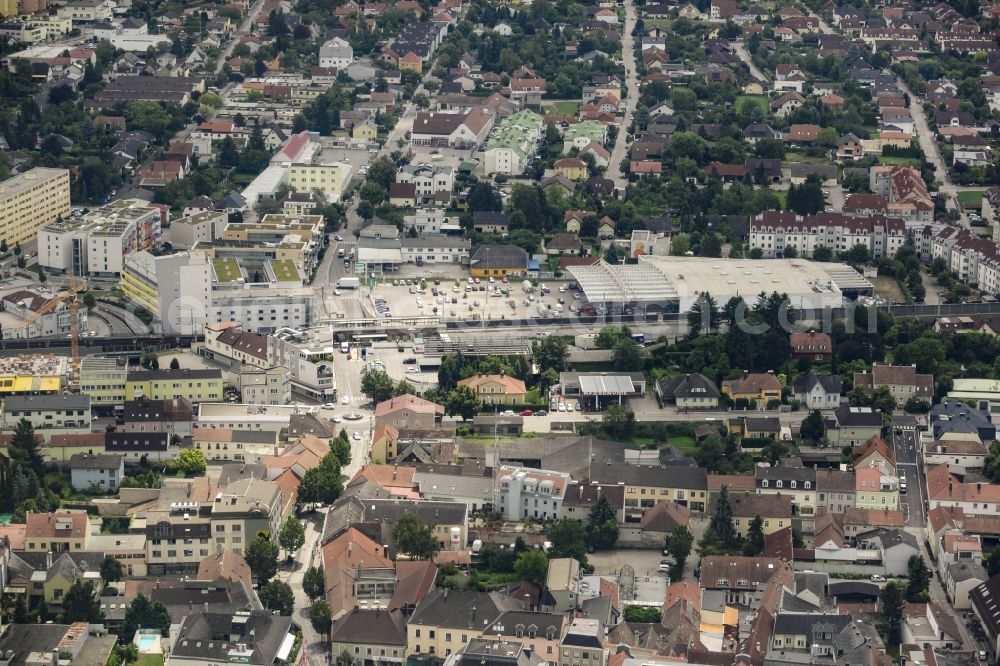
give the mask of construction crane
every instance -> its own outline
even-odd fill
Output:
[[[80,305],[80,300],[77,296],[82,288],[76,277],[75,272],[71,269],[68,276],[68,288],[55,296],[29,315],[17,329],[26,329],[44,315],[51,312],[64,303],[68,305],[71,317],[70,321],[71,359],[71,370],[70,387],[75,393],[79,388],[79,367],[80,363],[79,348],[79,339],[80,335],[78,313],[78,309]]]

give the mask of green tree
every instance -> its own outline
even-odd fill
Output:
[[[626,622],[656,624],[660,623],[662,619],[662,613],[661,609],[651,606],[645,606],[631,605],[626,607],[623,618]]]
[[[343,483],[341,477],[341,469],[339,458],[332,452],[322,458],[320,465],[307,471],[299,485],[299,501],[303,503],[324,503],[329,504],[335,502],[340,496],[343,490]]]
[[[40,476],[43,470],[43,462],[33,426],[26,418],[21,418],[14,426],[12,439],[8,451],[12,464],[23,466]]]
[[[340,463],[341,467],[349,465],[352,459],[352,452],[350,440],[348,437],[346,430],[342,429],[338,436],[330,441],[331,452],[336,456]]]
[[[600,349],[613,349],[620,340],[627,338],[631,338],[631,332],[629,328],[625,326],[616,326],[610,325],[602,328],[595,337],[594,342],[595,346]]]
[[[103,616],[100,609],[100,602],[92,582],[88,581],[77,580],[67,590],[62,602],[63,612],[63,622],[67,624],[78,622],[98,623],[103,621]]]
[[[280,615],[291,616],[294,610],[295,599],[293,590],[288,584],[276,580],[272,580],[265,584],[259,591],[258,596],[261,602],[267,610],[277,610]]]
[[[394,396],[395,384],[386,372],[379,370],[367,369],[362,376],[361,391],[375,403],[377,404],[388,400]]]
[[[203,474],[207,467],[207,463],[204,452],[199,449],[185,449],[179,453],[173,465],[187,476],[195,476]]]
[[[683,573],[686,561],[690,554],[694,542],[694,538],[689,528],[685,525],[681,525],[676,528],[666,540],[666,549],[675,561],[671,568],[670,575],[671,581],[677,581],[683,578]]]
[[[800,426],[800,437],[805,440],[810,442],[817,443],[824,440],[826,432],[825,422],[819,410],[812,410],[808,416],[803,420]]]
[[[615,371],[622,372],[626,372],[639,371],[643,369],[644,363],[642,355],[642,349],[638,343],[630,337],[628,338],[623,338],[616,343],[612,352],[612,365]]]
[[[322,569],[315,567],[311,567],[304,572],[302,585],[304,591],[311,601],[315,601],[323,596],[325,592],[325,576]]]
[[[548,530],[547,536],[552,545],[548,555],[553,558],[575,558],[582,563],[586,563],[587,541],[587,532],[583,524],[576,519],[563,518],[551,525]]]
[[[537,549],[528,549],[518,554],[515,565],[515,572],[519,580],[531,582],[540,586],[544,584],[546,579],[548,568],[549,560],[545,553]]]
[[[280,546],[286,550],[289,560],[293,559],[294,553],[305,544],[305,529],[301,522],[294,516],[289,516],[279,530],[278,539]]]
[[[393,536],[397,551],[418,559],[431,560],[441,546],[433,533],[433,527],[424,521],[414,513],[406,513],[398,519],[393,529]]]
[[[900,641],[900,629],[905,603],[905,592],[903,587],[898,581],[890,581],[883,588],[880,595],[880,601],[882,608],[882,616],[884,621],[889,645],[898,645]]]
[[[469,386],[461,385],[451,390],[448,394],[445,401],[445,410],[448,415],[455,416],[459,416],[465,421],[472,419],[480,408],[480,402],[478,396]]]
[[[635,414],[631,411],[616,405],[612,405],[605,410],[602,419],[602,427],[606,435],[623,440],[630,440],[635,434],[636,423]]]
[[[722,313],[713,297],[707,292],[702,292],[698,298],[692,304],[688,314],[689,335],[694,336],[716,332],[720,324]]]
[[[315,631],[324,636],[328,634],[332,625],[332,616],[330,607],[325,601],[316,601],[310,606],[309,613],[309,619],[312,626]]]
[[[119,581],[124,577],[124,568],[121,563],[110,555],[106,555],[102,561],[100,568],[100,574],[102,579],[106,584]]]
[[[765,537],[763,529],[763,521],[760,516],[756,516],[751,522],[748,528],[746,539],[744,543],[743,552],[744,556],[758,557],[763,555],[765,544]]]
[[[739,537],[733,521],[733,513],[727,485],[723,485],[716,501],[713,514],[707,531],[716,544],[724,549],[731,549],[739,543]]]
[[[97,300],[93,293],[89,291],[83,294],[82,301],[88,310],[92,310],[96,306]]]
[[[171,361],[169,366],[171,370],[179,370],[180,368],[180,364],[179,359],[175,357]]]
[[[258,536],[245,550],[244,557],[259,585],[265,585],[277,573],[279,548],[278,544],[262,536]]]
[[[598,501],[590,511],[588,517],[588,537],[590,545],[597,549],[613,549],[617,543],[619,530],[617,517],[606,496],[602,494]]]
[[[931,572],[925,564],[921,555],[915,554],[910,557],[908,561],[908,578],[906,592],[906,601],[913,603],[926,603],[929,599],[929,588]]]
[[[539,340],[534,340],[532,347],[533,358],[542,370],[553,370],[556,372],[562,372],[566,370],[568,366],[568,346],[564,339],[553,336],[549,336]]]

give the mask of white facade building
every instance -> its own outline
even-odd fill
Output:
[[[497,479],[498,506],[494,509],[503,516],[505,520],[520,521],[526,518],[541,520],[558,519],[562,502],[571,479],[569,474],[545,470],[507,466],[501,466]]]

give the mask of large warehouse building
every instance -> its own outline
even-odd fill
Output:
[[[590,303],[614,306],[627,304],[647,308],[654,305],[667,311],[687,312],[702,292],[709,292],[721,306],[737,295],[751,304],[761,292],[785,293],[795,309],[818,309],[839,307],[847,300],[875,293],[871,283],[847,264],[816,262],[800,259],[729,259],[698,257],[640,256],[637,264],[612,265],[603,261],[592,265],[571,266],[567,270],[580,285]]]

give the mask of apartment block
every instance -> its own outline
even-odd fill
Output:
[[[34,291],[18,290],[4,296],[0,303],[0,336],[4,339],[25,339],[68,335],[71,331],[73,319],[76,319],[79,330],[86,330],[88,318],[87,309],[83,307],[72,308],[67,298],[46,295]]]
[[[560,513],[560,507],[571,479],[569,474],[552,471],[502,466],[497,477],[498,510],[506,519],[514,522],[529,518],[540,520],[558,519]]]
[[[750,247],[761,249],[764,257],[784,256],[788,248],[793,248],[798,256],[811,257],[818,248],[824,247],[835,253],[847,251],[858,245],[865,247],[874,257],[893,256],[906,242],[906,225],[902,219],[877,216],[862,218],[849,217],[839,213],[824,213],[803,217],[792,212],[774,211],[765,211],[751,218],[749,234]]]
[[[160,235],[160,210],[149,206],[142,200],[125,200],[103,207],[82,218],[57,222],[46,226],[38,232],[39,263],[50,271],[66,273],[72,270],[76,275],[117,276],[121,274],[125,256],[141,250],[151,249],[158,244]]]
[[[317,164],[293,163],[288,168],[287,183],[297,192],[310,192],[321,191],[329,204],[340,200],[345,186],[351,178],[351,165],[341,163]]]
[[[291,392],[322,401],[331,401],[336,399],[336,382],[334,374],[334,361],[337,352],[332,341],[321,341],[293,328],[282,328],[267,337],[267,361],[269,365],[287,367],[290,373]]]
[[[154,315],[162,323],[164,335],[193,335],[201,332],[207,320],[211,298],[211,265],[204,253],[188,252],[156,257],[145,250],[124,257],[121,279],[121,287],[127,297]]]
[[[12,177],[0,183],[0,239],[6,240],[9,246],[34,240],[41,228],[62,218],[69,218],[71,212],[69,171],[64,169],[34,168],[25,173]]]

